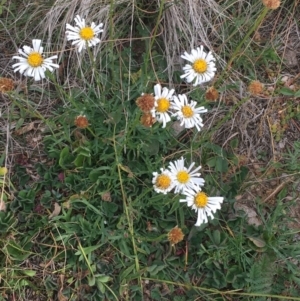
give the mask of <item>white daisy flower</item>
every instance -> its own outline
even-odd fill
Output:
[[[215,59],[211,52],[206,53],[203,49],[202,44],[201,46],[191,50],[191,55],[186,52],[181,57],[187,60],[193,64],[186,64],[183,68],[185,73],[179,77],[186,78],[186,80],[189,84],[195,80],[193,86],[199,85],[206,82],[210,81],[214,77],[216,70],[215,63]]]
[[[68,41],[73,40],[72,45],[76,45],[77,48],[78,46],[78,52],[82,52],[82,49],[86,49],[86,45],[87,43],[88,47],[94,46],[100,42],[100,39],[95,35],[97,35],[103,31],[102,26],[103,28],[103,23],[99,23],[101,24],[97,25],[93,22],[92,21],[91,26],[86,26],[85,21],[85,19],[82,19],[78,14],[74,19],[77,26],[74,27],[69,24],[66,24],[66,33],[67,39]]]
[[[45,71],[48,70],[52,72],[55,68],[59,68],[59,65],[51,62],[53,59],[57,59],[57,55],[52,56],[48,58],[44,58],[43,53],[43,47],[39,45],[41,45],[41,40],[37,39],[33,39],[32,42],[33,48],[27,46],[23,46],[23,50],[19,48],[18,52],[24,57],[18,56],[11,57],[20,61],[17,63],[12,65],[14,72],[18,71],[26,76],[30,77],[34,77],[35,81],[45,78]]]
[[[170,162],[168,169],[170,170],[175,187],[175,193],[180,192],[184,190],[196,190],[201,186],[203,186],[205,181],[204,179],[199,177],[200,173],[196,172],[202,167],[200,166],[196,168],[197,169],[192,170],[196,162],[192,162],[188,169],[184,165],[184,159],[182,158],[178,160],[174,162]]]
[[[199,114],[207,112],[207,108],[206,110],[203,106],[201,107],[195,108],[198,102],[191,100],[189,104],[186,94],[185,96],[185,94],[180,95],[179,93],[178,97],[176,96],[173,97],[173,104],[172,108],[176,111],[173,115],[173,116],[177,116],[177,119],[181,121],[181,126],[184,125],[186,129],[196,127],[199,132],[203,126],[202,119]]]
[[[180,202],[187,202],[187,205],[193,209],[198,212],[198,216],[197,221],[195,225],[199,226],[204,223],[208,223],[208,215],[212,220],[214,217],[213,213],[215,213],[217,209],[221,209],[221,204],[225,198],[221,197],[209,197],[203,192],[199,189],[196,191],[186,191],[182,192],[186,195],[186,199],[181,199]]]
[[[170,90],[164,86],[163,90],[160,84],[156,84],[154,87],[155,99],[155,106],[151,111],[153,117],[155,117],[158,122],[163,123],[163,128],[165,128],[167,123],[171,120],[170,114],[170,110],[172,107],[172,94],[173,96],[175,90],[173,89]]]
[[[174,183],[172,179],[172,176],[169,170],[161,168],[161,172],[159,175],[157,172],[153,172],[153,177],[152,181],[154,189],[157,193],[161,193],[166,194],[173,189],[174,185]]]

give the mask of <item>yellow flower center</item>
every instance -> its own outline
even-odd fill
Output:
[[[170,105],[170,101],[168,99],[164,98],[159,98],[157,101],[158,107],[157,105],[157,110],[158,112],[163,113],[167,111],[169,109]]]
[[[196,194],[194,198],[194,203],[196,206],[196,207],[200,208],[204,208],[207,204],[208,203],[208,199],[207,195],[203,192],[200,192]]]
[[[207,71],[207,62],[203,59],[197,59],[193,64],[193,69],[198,73],[205,73],[203,72]]]
[[[193,116],[194,114],[194,113],[193,109],[189,106],[183,106],[181,110],[183,114],[183,115],[185,118],[189,118]]]
[[[184,171],[179,171],[177,174],[177,178],[178,182],[182,183],[180,184],[185,184],[189,181],[190,177],[191,176],[187,173],[189,172]]]
[[[171,179],[168,175],[162,174],[158,176],[156,180],[156,186],[161,189],[167,189],[171,184]]]
[[[79,34],[82,39],[87,41],[93,38],[95,34],[94,33],[93,29],[90,27],[85,27],[80,30]]]
[[[41,66],[43,62],[43,58],[41,54],[38,52],[31,52],[28,56],[27,60],[28,64],[32,67],[37,67]]]

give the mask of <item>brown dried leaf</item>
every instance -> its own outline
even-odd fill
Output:
[[[71,207],[71,201],[70,203],[71,200],[70,199],[65,202],[63,204],[62,202],[63,208],[70,209]]]
[[[257,214],[254,209],[251,208],[244,204],[239,203],[235,203],[234,205],[234,209],[237,211],[241,211],[245,212],[248,218],[252,217],[256,217],[257,215]]]
[[[34,128],[34,124],[36,123],[32,122],[27,125],[15,131],[16,136],[17,135],[21,135],[30,131]]]
[[[248,224],[258,226],[262,224],[262,222],[258,216],[257,215],[256,211],[252,208],[247,206],[247,205],[239,203],[240,202],[235,202],[234,207],[234,208],[238,214],[238,211],[242,211],[245,212],[246,216],[247,216],[247,220]]]
[[[68,299],[68,298],[64,296],[61,290],[60,290],[57,295],[58,301],[67,301]]]
[[[286,63],[289,67],[294,67],[298,65],[297,52],[295,50],[291,49],[286,49],[283,54],[283,58],[285,59]]]
[[[6,212],[6,204],[1,198],[0,201],[0,213],[1,211]]]
[[[57,203],[54,204],[54,209],[52,213],[49,215],[49,219],[53,219],[52,218],[59,215],[61,211],[61,206]]]
[[[134,176],[134,175],[128,166],[123,165],[119,164],[119,167],[124,171],[128,173],[128,177],[131,178],[135,177]]]
[[[266,246],[266,243],[263,239],[255,237],[248,237],[248,239],[252,241],[254,244],[256,246],[260,248],[262,248]]]

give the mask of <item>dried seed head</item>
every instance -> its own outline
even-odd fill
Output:
[[[143,94],[143,95],[139,97],[136,101],[137,106],[144,112],[148,112],[153,108],[155,103],[155,99],[153,95],[151,94]]]
[[[209,87],[211,88],[208,88],[205,94],[206,101],[207,100],[212,101],[216,101],[218,99],[219,95],[218,91],[213,87]]]
[[[258,95],[263,92],[263,87],[262,83],[258,82],[260,81],[255,80],[251,82],[248,87],[249,92],[254,95]]]
[[[108,191],[103,193],[101,198],[102,198],[103,201],[110,202],[112,201],[110,192]]]
[[[152,126],[156,121],[156,120],[152,115],[151,113],[145,113],[141,116],[140,120],[141,124],[146,127],[152,127]]]
[[[0,78],[0,92],[8,92],[13,90],[14,88],[14,81],[12,79],[8,78]]]
[[[79,128],[83,129],[87,128],[89,124],[88,120],[85,115],[80,115],[76,117],[74,121],[75,125]]]
[[[151,232],[153,229],[152,225],[150,221],[147,221],[147,231]]]
[[[168,240],[170,241],[171,245],[174,245],[182,241],[184,237],[184,235],[181,229],[177,226],[170,230],[170,232],[168,234]]]
[[[280,0],[262,0],[262,1],[264,5],[265,6],[270,9],[274,9],[273,10],[278,8],[279,7],[281,3],[280,4]]]

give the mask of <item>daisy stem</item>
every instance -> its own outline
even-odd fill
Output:
[[[166,253],[163,258],[163,260],[165,260],[170,256],[172,249],[173,248],[174,248],[171,244],[170,242],[169,247]]]
[[[0,178],[1,178],[0,183],[2,182],[1,192],[0,197],[0,211],[5,211],[6,207],[5,201],[4,200],[4,196],[6,180],[6,176],[8,172],[8,169],[5,173],[4,171],[3,178],[1,175]],[[8,122],[6,130],[7,131],[6,136],[6,141],[5,154],[4,152],[5,158],[5,162],[4,166],[6,167],[7,165],[8,156],[9,140],[10,135],[9,134],[9,126],[10,122]],[[8,119],[12,118],[11,117],[10,112],[10,107],[8,107]],[[9,188],[9,185],[8,186]]]
[[[121,165],[118,158],[119,158],[116,143],[115,134],[116,128],[116,124],[114,127],[114,133],[113,137],[114,137],[113,141],[114,147],[115,158],[118,171],[118,175],[121,189],[123,204],[124,209],[128,224],[128,228],[130,233],[134,254],[136,271],[138,274],[140,270],[138,255],[137,252],[137,247],[135,242],[134,231],[132,220],[130,217],[129,210],[128,211],[129,204],[124,189],[121,171],[122,170]],[[141,286],[142,284],[141,279],[139,275],[138,279]]]
[[[90,127],[87,127],[88,131],[91,133],[94,138],[97,138],[97,136],[92,130]]]
[[[50,80],[51,79],[54,86],[57,92],[57,93],[61,95],[61,99],[64,101],[65,99],[69,100],[69,101],[77,110],[81,109],[77,106],[76,102],[74,102],[72,96],[67,93],[66,92],[62,86],[58,83],[55,76],[51,73],[49,75]],[[66,105],[65,101],[64,104]]]
[[[113,20],[114,10],[114,0],[112,0],[110,1],[109,18],[109,35],[111,42],[111,49],[113,49],[113,44],[114,28]]]
[[[125,143],[132,137],[132,133],[133,133],[137,126],[139,126],[140,122],[139,121],[140,117],[138,113],[137,114],[136,112],[135,117],[130,123],[130,126],[127,128],[129,128],[126,134],[126,138]]]
[[[215,85],[215,86],[219,86],[218,85],[223,79],[228,70],[230,69],[233,62],[237,57],[241,55],[240,50],[242,46],[243,46],[245,42],[250,36],[254,31],[256,31],[262,22],[266,15],[269,10],[269,9],[265,7],[262,11],[259,16],[256,20],[251,28],[238,45],[232,55],[227,64],[225,68],[218,79]]]
[[[86,80],[86,76],[83,75],[82,77],[85,81],[86,85],[91,89],[94,89],[95,93],[97,93],[97,89],[94,88],[94,81],[96,82],[96,86],[99,90],[101,92],[104,92],[103,84],[101,81],[101,79],[98,72],[99,69],[97,68],[96,63],[97,56],[95,56],[91,50],[91,48],[87,46],[87,51],[90,59],[91,65],[92,74],[91,75],[92,78],[88,80]],[[98,97],[100,98],[101,94],[102,93],[99,93]]]

